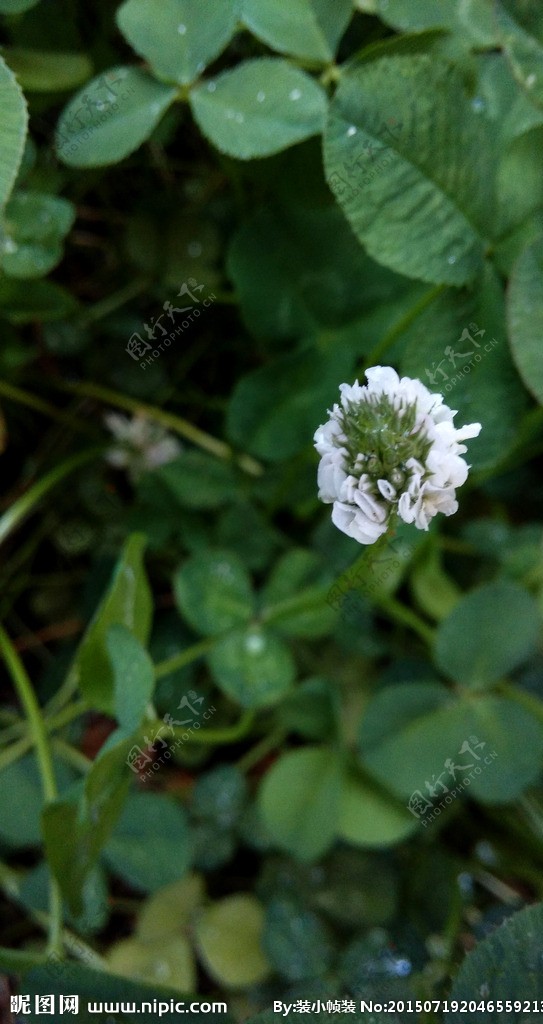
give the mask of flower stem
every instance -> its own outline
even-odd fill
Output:
[[[407,626],[417,633],[428,646],[432,647],[435,639],[435,631],[429,626],[414,612],[410,609],[406,608],[401,602],[392,597],[376,598],[376,603],[379,608],[392,619],[397,622]]]
[[[75,470],[92,460],[103,451],[103,447],[85,450],[69,458],[58,465],[32,486],[18,499],[7,510],[0,518],[0,543],[19,525],[49,491],[53,489],[58,483]]]
[[[212,637],[199,642],[161,662],[155,665],[155,677],[158,679],[193,662],[202,656],[210,650],[214,644],[216,638]]]
[[[245,710],[235,725],[214,729],[208,728],[195,733],[189,732],[188,739],[183,741],[198,744],[212,744],[217,745],[235,743],[244,738],[250,730],[255,720],[255,711],[251,709]],[[172,727],[175,736],[180,739],[190,730],[191,726],[187,728],[181,727]],[[163,722],[156,720],[155,725],[160,726]]]
[[[66,411],[57,409],[53,404],[21,388],[15,386],[5,381],[0,381],[0,395],[9,400],[19,403],[60,423],[68,425],[71,429],[79,432],[96,440],[96,431],[86,424],[79,421],[76,416]]]
[[[388,349],[408,328],[421,314],[445,289],[445,285],[438,285],[425,293],[418,302],[405,313],[385,334],[370,353],[365,363],[364,369],[370,366],[376,365],[383,355]]]
[[[54,801],[58,794],[54,772],[52,756],[48,738],[40,707],[30,680],[23,663],[2,626],[0,626],[0,651],[27,717],[33,735],[45,802],[49,803]],[[48,949],[48,953],[62,954],[62,896],[57,882],[51,871],[50,878],[50,919]]]
[[[111,389],[90,383],[79,383],[75,384],[54,380],[54,386],[67,392],[88,396],[131,412],[143,413],[213,455],[227,461],[233,460],[248,474],[259,477],[263,472],[263,466],[249,455],[235,453],[229,445],[200,429],[181,417],[165,410],[117,392]]]
[[[502,682],[499,687],[499,692],[504,696],[514,701],[522,706],[543,724],[543,702],[534,695],[525,690],[506,682]]]

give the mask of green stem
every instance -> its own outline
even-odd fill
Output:
[[[45,730],[49,733],[61,728],[68,724],[73,720],[88,710],[87,706],[82,702],[77,703],[66,707],[57,715],[49,718],[45,717],[43,719]],[[0,771],[18,759],[31,750],[34,744],[34,740],[33,735],[27,734],[17,741],[13,743],[0,754]]]
[[[499,687],[499,691],[505,696],[521,705],[543,724],[543,702],[527,691],[519,688],[509,683],[502,682]]]
[[[96,439],[96,431],[86,424],[82,423],[74,416],[68,412],[58,409],[51,403],[25,390],[4,381],[0,381],[0,395],[9,400],[16,402],[34,410],[81,433]]]
[[[247,773],[269,754],[273,750],[281,746],[288,733],[286,729],[281,728],[265,736],[259,741],[238,760],[236,766],[240,772]]]
[[[49,491],[53,489],[57,484],[74,471],[87,463],[103,452],[103,447],[86,450],[71,457],[58,465],[32,486],[18,499],[7,510],[0,518],[0,543],[19,525]]]
[[[98,970],[105,969],[105,962],[99,954],[69,929],[63,927],[61,935],[62,942],[67,951],[88,965]],[[4,863],[0,862],[0,887],[10,902],[21,903],[20,880],[24,877],[24,873],[18,873],[7,867]],[[28,954],[24,951],[2,950],[0,958],[0,967],[7,965],[8,956],[13,953],[16,958],[29,955],[35,957],[36,965],[47,961],[50,954],[46,957],[42,954]],[[24,908],[32,919],[46,932],[50,926],[50,917],[46,912],[29,909],[25,904]],[[23,960],[19,959],[19,966],[14,966],[13,970],[19,971],[26,968]],[[17,959],[12,961],[16,965]],[[34,966],[30,962],[27,966]]]
[[[435,631],[430,627],[414,612],[406,607],[399,601],[392,597],[376,598],[376,605],[391,618],[397,622],[407,626],[420,636],[423,641],[432,648],[435,638]]]
[[[425,293],[417,303],[392,326],[374,348],[368,357],[364,369],[370,366],[376,365],[383,355],[388,349],[411,325],[421,314],[445,289],[445,285],[438,285]]]
[[[77,324],[78,328],[83,328],[107,316],[144,292],[148,287],[150,282],[146,279],[139,279],[130,282],[122,288],[98,302],[84,311],[78,319]]]
[[[143,413],[215,456],[224,460],[233,460],[248,474],[259,477],[263,472],[263,467],[249,455],[235,453],[229,445],[198,428],[183,418],[165,410],[122,394],[108,388],[89,383],[70,384],[57,380],[53,380],[54,386],[67,392],[88,396],[129,411]]]
[[[214,744],[218,745],[238,742],[248,734],[254,722],[256,713],[252,710],[246,710],[235,725],[222,728],[201,730],[193,733],[190,726],[186,727],[172,727],[175,737],[182,739],[189,732],[188,738],[183,741],[198,744]],[[155,726],[160,726],[163,722],[156,720]]]
[[[54,802],[58,795],[50,746],[40,707],[30,680],[23,663],[2,626],[0,626],[0,651],[27,717],[33,734],[45,803]],[[62,896],[57,882],[51,872],[50,877],[50,922],[48,948],[49,953],[62,954]]]
[[[211,649],[216,641],[216,637],[212,637],[195,644],[173,656],[155,665],[155,677],[158,679],[191,663],[201,657]]]

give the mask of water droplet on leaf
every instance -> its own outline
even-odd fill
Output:
[[[347,136],[350,137],[354,136],[357,132],[357,128],[354,126],[350,126],[347,131]]]
[[[265,99],[265,92],[261,90],[257,94],[256,98],[258,102],[263,102]]]
[[[180,23],[177,30],[180,35],[185,35],[187,30],[186,24]]]
[[[302,94],[300,90],[298,89],[293,89],[289,94],[289,96],[290,100],[295,101],[300,99]]]

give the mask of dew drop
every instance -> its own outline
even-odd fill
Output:
[[[472,101],[472,109],[476,112],[482,112],[485,108],[485,104],[484,100],[480,97],[475,97]]]
[[[180,35],[185,35],[187,30],[186,24],[182,23],[181,22],[178,26],[177,30]]]
[[[216,84],[214,81],[210,81],[207,85],[207,91],[210,92],[214,92],[216,89]]]
[[[196,65],[196,69],[197,73],[201,73],[204,69],[205,67],[205,63],[201,61]]]
[[[354,136],[357,132],[357,128],[354,126],[350,126],[347,131],[347,136],[350,137]]]
[[[245,647],[248,652],[256,654],[261,652],[265,646],[265,642],[263,638],[257,634],[252,635],[248,636],[245,642]]]
[[[241,112],[237,112],[235,115],[235,121],[238,123],[243,123],[245,119],[243,114]]]
[[[537,79],[536,75],[532,73],[526,77],[525,82],[526,87],[530,89],[533,88],[536,83]]]
[[[298,89],[293,89],[289,94],[289,96],[290,100],[295,101],[300,99],[302,95],[301,91]]]
[[[200,242],[196,241],[192,241],[188,244],[187,249],[188,255],[194,258],[198,257],[202,254],[203,248]]]
[[[261,90],[257,94],[256,98],[259,103],[263,102],[265,100],[266,96],[265,92]]]
[[[17,252],[19,246],[10,238],[8,237],[3,240],[2,247],[4,254],[11,254]]]
[[[448,263],[452,265],[455,263],[456,263],[457,257],[454,255],[450,255],[448,258]]]
[[[226,110],[226,114],[225,115],[227,119],[231,120],[235,118],[236,114],[234,110],[230,108]]]

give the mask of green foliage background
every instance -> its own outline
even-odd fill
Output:
[[[524,1020],[540,998],[543,876],[542,442],[543,434],[543,17],[539,0],[232,0],[98,0],[91,6],[59,0],[0,0],[0,447],[2,455],[0,646],[6,670],[0,724],[0,965],[20,993],[75,992],[88,999],[191,998],[228,1001],[230,1019],[274,1022],[273,1001],[325,1000],[332,1019],[360,1020],[359,1000],[375,1000],[390,1012],[373,1020],[465,1020],[453,1001],[468,1000],[471,1021]],[[423,533],[404,526],[374,555],[335,530],[316,496],[314,433],[343,383],[381,362],[420,379],[458,411],[458,423],[481,421],[458,514]],[[158,467],[128,458],[128,472],[105,459],[112,442],[103,418],[111,410],[161,428],[181,443],[175,458]],[[444,801],[444,763],[477,762],[463,791]],[[134,764],[134,749],[164,758],[145,778]],[[425,820],[411,799],[434,788],[434,801]],[[172,303],[179,316],[170,335],[162,324]],[[331,1002],[353,998],[357,1014]],[[444,1013],[427,1002],[448,998]]]

